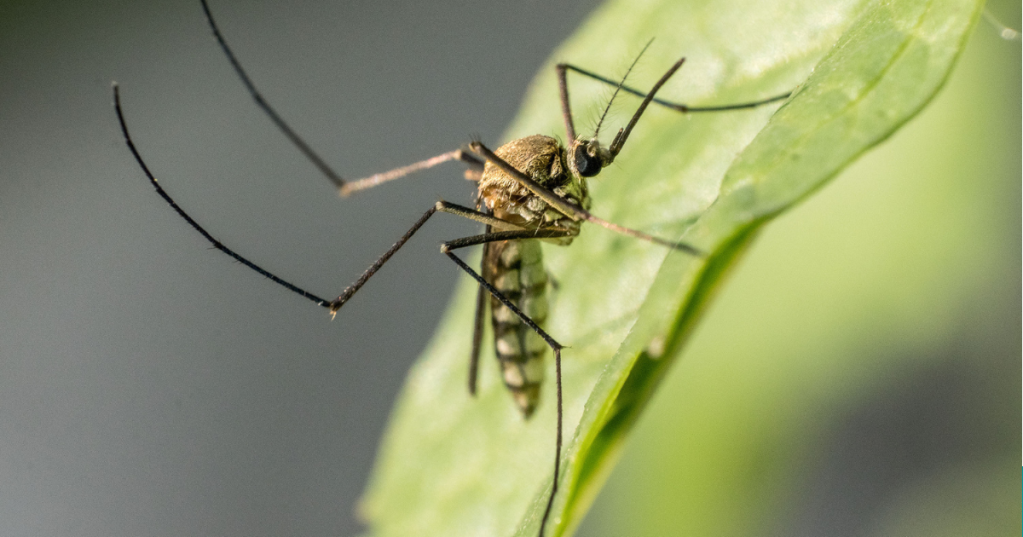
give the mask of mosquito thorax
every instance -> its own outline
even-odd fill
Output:
[[[496,149],[494,153],[541,185],[567,201],[586,209],[590,204],[585,177],[575,172],[575,168],[569,166],[566,150],[557,139],[543,135],[532,135],[509,142]],[[580,224],[549,205],[494,164],[487,161],[479,185],[480,196],[487,208],[496,217],[529,227],[560,227],[568,229],[578,229]],[[566,245],[572,239],[558,239]]]

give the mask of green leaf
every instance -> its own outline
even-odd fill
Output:
[[[867,4],[855,0],[791,2],[785,5],[727,0],[711,2],[612,2],[601,8],[540,72],[508,139],[536,133],[563,135],[553,63],[564,60],[612,77],[619,75],[651,36],[656,39],[630,78],[630,86],[649,87],[680,54],[688,61],[659,96],[693,105],[732,103],[763,98],[797,88],[790,101],[754,110],[685,115],[651,106],[613,166],[590,183],[595,215],[663,237],[680,237],[711,254],[697,259],[590,226],[570,247],[544,246],[548,267],[556,282],[547,331],[568,347],[564,353],[566,460],[547,535],[568,535],[578,524],[616,460],[623,441],[723,279],[765,223],[821,186],[862,153],[886,138],[931,99],[949,74],[983,2],[962,0],[913,0]],[[489,344],[484,348],[478,397],[468,396],[466,382],[475,286],[466,277],[433,341],[410,373],[360,511],[376,535],[536,535],[551,483],[555,429],[553,381],[546,384],[540,409],[529,421],[524,421],[501,383]],[[587,136],[611,93],[606,85],[569,76],[577,132]],[[624,125],[639,100],[620,96],[606,125]]]

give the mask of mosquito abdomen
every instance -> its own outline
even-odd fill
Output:
[[[547,345],[539,335],[508,308],[492,297],[492,324],[494,332],[495,352],[501,366],[503,380],[523,414],[528,418],[534,412],[539,400],[540,386],[544,376],[543,358]],[[526,315],[542,327],[547,317],[548,309],[546,292],[547,278],[542,261],[542,253],[539,241],[506,241],[488,245],[486,262],[491,283]]]

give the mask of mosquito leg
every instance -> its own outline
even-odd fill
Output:
[[[778,95],[759,100],[749,102],[732,104],[709,106],[691,106],[657,98],[652,99],[653,103],[684,113],[709,112],[737,110],[753,108],[786,99],[790,96],[791,91]],[[562,63],[556,66],[561,80],[565,80],[567,71],[572,71],[595,80],[614,86],[618,86],[619,82],[570,64]],[[622,91],[644,98],[648,93],[623,84],[620,87]],[[561,94],[567,96],[567,83],[562,83],[566,88]]]
[[[344,187],[345,181],[292,129],[266,100],[255,86],[227,43],[220,31],[213,17],[206,0],[200,0],[207,20],[218,43],[245,87],[256,103],[267,115],[296,148],[319,169],[321,173],[338,188]]]
[[[336,315],[337,311],[395,254],[437,211],[437,207],[435,206],[424,213],[422,217],[396,242],[379,258],[352,284],[344,289],[340,295],[328,305],[332,315]]]
[[[201,0],[203,10],[210,27],[220,47],[226,56],[248,92],[258,106],[288,139],[340,192],[342,196],[347,196],[354,192],[372,187],[451,160],[460,160],[467,163],[472,170],[482,169],[483,162],[464,151],[460,150],[453,151],[409,165],[361,179],[347,180],[343,178],[321,158],[301,136],[297,134],[266,100],[247,74],[223,36],[213,16],[206,0]]]
[[[340,296],[329,304],[330,312],[334,314],[386,263],[426,222],[431,217],[438,212],[445,212],[461,216],[494,226],[518,228],[518,226],[472,209],[447,202],[440,201],[423,214],[421,218],[379,258],[351,285],[344,289]]]
[[[468,172],[482,166],[482,162],[467,152],[460,149],[408,165],[384,172],[375,174],[365,178],[346,181],[339,189],[341,196],[346,197],[355,192],[367,189],[389,181],[395,180],[419,171],[427,169],[448,161],[457,160],[468,163],[472,167]]]
[[[474,396],[476,395],[477,387],[479,359],[481,350],[484,326],[487,304],[487,289],[480,284],[477,291],[472,346],[470,355],[468,385],[469,393]]]
[[[468,386],[470,395],[476,396],[480,354],[487,308],[487,293],[484,287],[478,285],[477,292],[472,345],[470,355]],[[486,207],[481,193],[477,190],[474,203],[476,211],[488,215],[493,215]],[[484,164],[481,164],[477,170],[472,169],[466,170],[466,178],[470,180],[481,181]],[[489,243],[484,245],[481,259],[481,268],[480,273],[484,272],[483,265],[488,256]],[[493,230],[491,225],[487,223],[484,227],[484,234],[490,234]]]
[[[437,210],[479,222],[498,230],[503,231],[523,230],[523,227],[495,217],[487,213],[475,210],[445,201],[440,201],[436,203]]]
[[[470,355],[468,385],[470,395],[475,396],[477,386],[480,354],[482,343],[487,307],[487,293],[484,287],[478,286],[477,291],[472,344]],[[476,211],[486,214],[491,214],[485,205],[481,193],[477,190],[474,203]],[[466,179],[474,180],[470,175],[474,171],[478,177],[474,178],[477,182],[482,179],[482,166],[477,170],[466,170]],[[481,273],[484,273],[483,266],[487,257],[487,244],[484,248],[481,258]],[[492,233],[492,225],[484,225],[484,234]]]
[[[115,108],[126,143],[140,167],[160,196],[187,222],[216,248],[274,282],[330,310],[333,314],[381,268],[385,262],[391,258],[433,214],[439,211],[452,212],[456,214],[475,213],[471,209],[444,202],[439,202],[428,210],[392,247],[362,274],[358,280],[344,290],[338,298],[332,301],[328,301],[280,278],[233,251],[211,235],[179,206],[159,184],[137,150],[129,133],[123,114],[120,102],[118,85],[113,84]],[[488,218],[493,218],[488,215],[481,215]]]
[[[115,109],[125,142],[139,166],[157,192],[171,207],[174,211],[216,248],[251,269],[285,288],[310,300],[334,313],[374,274],[393,256],[432,215],[439,211],[451,213],[505,229],[522,231],[520,227],[481,212],[446,202],[439,202],[428,210],[405,234],[354,283],[343,291],[341,295],[333,301],[329,301],[284,280],[273,274],[227,247],[205,230],[202,226],[180,207],[162,187],[150,170],[138,151],[132,139],[126,123],[120,101],[119,88],[116,83],[112,86]]]
[[[576,139],[573,117],[571,111],[567,82],[567,69],[574,69],[571,65],[562,63],[556,66],[556,72],[558,77],[560,101],[562,110],[562,114],[566,129],[567,139],[571,141]]]
[[[555,228],[542,228],[538,229],[531,229],[493,232],[456,239],[443,243],[442,252],[493,242],[511,240],[552,239],[559,238],[574,237],[578,235],[577,231]]]
[[[386,263],[426,222],[431,217],[438,212],[444,212],[454,214],[478,221],[496,227],[506,227],[517,228],[520,227],[492,216],[461,206],[447,202],[441,201],[424,213],[422,217],[357,279],[353,284],[343,290],[340,296],[329,304],[330,312],[334,314]],[[536,230],[532,236],[546,237],[553,236],[549,230]],[[519,229],[515,231],[507,231],[491,234],[502,236],[509,234],[520,234],[526,232]]]
[[[330,307],[330,302],[288,282],[267,271],[224,245],[210,234],[192,218],[166,193],[141,157],[133,142],[124,119],[121,107],[118,87],[115,82],[113,89],[115,108],[125,142],[142,170],[158,194],[190,225],[217,249],[225,253],[239,262],[274,282],[324,307]]]
[[[573,204],[569,203],[557,195],[538,184],[529,177],[495,154],[480,142],[474,142],[469,145],[472,150],[503,170],[532,192],[543,199],[547,203],[574,220],[584,220],[599,225],[617,233],[647,241],[698,256],[705,255],[702,251],[688,244],[655,237],[642,232],[606,221]]]
[[[494,297],[509,309],[544,340],[553,351],[555,359],[557,417],[555,458],[552,485],[538,535],[543,536],[546,524],[550,516],[558,488],[558,477],[560,473],[561,454],[563,441],[563,391],[561,357],[562,345],[555,340],[526,315],[512,302],[451,251],[455,249],[483,243],[505,240],[535,238],[529,234],[532,230],[493,233],[445,242],[441,247],[441,251],[473,278]],[[570,236],[575,233],[562,230],[546,230],[546,238]]]

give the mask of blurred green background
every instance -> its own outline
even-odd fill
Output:
[[[1015,398],[1020,397],[1021,351],[1021,223],[1020,44],[999,39],[994,29],[982,20],[945,88],[921,114],[804,203],[769,225],[721,292],[631,437],[625,454],[578,535],[809,536],[1019,535],[1021,517],[1017,441],[1022,436]],[[989,5],[1001,19],[1018,27],[1020,5]]]

